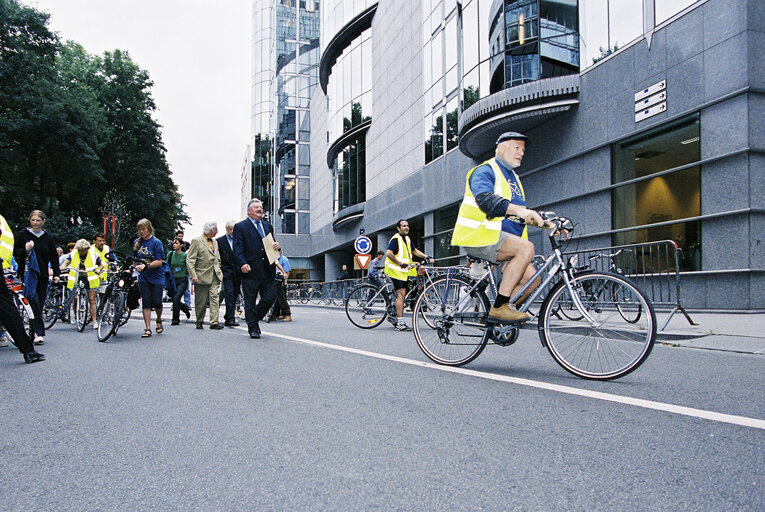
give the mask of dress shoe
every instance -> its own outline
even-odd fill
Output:
[[[221,325],[222,324],[217,323],[212,323],[209,327],[209,329],[214,330],[221,330],[225,328]]]
[[[178,320],[172,320],[170,325],[173,326],[175,326],[180,325],[180,321]]]
[[[281,318],[282,322],[291,322],[292,320],[291,315],[287,315]]]
[[[258,324],[256,322],[249,330],[249,334],[251,338],[255,339],[259,339],[261,336],[261,331]]]
[[[254,332],[250,332],[249,335],[251,339],[260,339],[262,334]]]
[[[203,329],[203,323],[201,322],[196,322],[196,329]]]
[[[45,360],[45,356],[33,350],[23,354],[25,363],[33,363]]]

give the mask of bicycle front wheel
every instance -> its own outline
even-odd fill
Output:
[[[556,362],[570,373],[586,379],[609,380],[625,376],[640,366],[649,355],[655,342],[657,332],[655,312],[650,302],[634,284],[620,275],[608,272],[589,272],[576,275],[571,283],[575,297],[563,281],[559,283],[550,291],[540,312],[539,329],[540,338]],[[554,314],[562,308],[570,308],[571,303],[582,307],[581,318],[575,320]],[[588,314],[592,322],[587,319]]]
[[[365,329],[370,329],[378,326],[384,322],[388,315],[388,308],[390,305],[390,301],[385,291],[372,285],[362,285],[353,289],[345,302],[345,308],[346,314],[350,321],[356,326]]]
[[[115,331],[115,327],[119,325],[119,320],[117,316],[117,307],[116,302],[119,296],[117,293],[109,293],[103,300],[98,322],[97,337],[100,342],[106,342]]]
[[[433,280],[422,292],[415,304],[413,316],[413,331],[418,345],[425,355],[436,363],[452,366],[462,366],[474,360],[484,349],[488,341],[488,331],[485,324],[488,315],[489,305],[487,296],[482,291],[475,291],[471,294],[472,283],[463,277],[444,277]]]
[[[76,291],[77,295],[75,299],[75,318],[77,330],[82,333],[88,322],[89,304],[87,296],[87,291],[83,288]]]

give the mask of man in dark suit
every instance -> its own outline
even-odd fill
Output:
[[[262,202],[258,199],[252,199],[248,204],[247,213],[248,217],[234,226],[233,233],[233,253],[242,273],[241,284],[245,302],[245,317],[250,337],[256,339],[260,338],[261,334],[259,322],[266,315],[276,298],[275,265],[269,263],[263,244],[263,238],[274,231],[271,224],[266,221],[262,220],[264,212]],[[278,251],[279,243],[274,241],[273,248]],[[261,297],[260,302],[256,304],[256,298],[259,293]]]
[[[228,221],[225,227],[227,233],[217,239],[221,262],[221,268],[223,275],[223,296],[225,300],[226,309],[224,317],[225,322],[224,325],[228,327],[232,327],[240,325],[235,319],[236,309],[236,300],[239,295],[241,283],[240,279],[241,273],[233,251],[233,234],[235,221]]]

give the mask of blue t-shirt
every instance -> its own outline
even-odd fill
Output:
[[[164,260],[164,250],[161,242],[152,235],[149,239],[145,240],[139,238],[134,243],[134,258],[142,263],[147,264],[155,260]],[[146,269],[139,273],[138,281],[147,283],[165,285],[164,272],[161,266],[159,267]],[[136,242],[139,244],[136,250]]]
[[[281,254],[279,258],[278,259],[279,264],[282,266],[285,272],[290,272],[291,270],[291,266],[290,266],[288,258],[282,255]]]
[[[470,188],[474,197],[481,193],[487,192],[494,194],[495,175],[490,165],[484,164],[475,169],[470,178]],[[505,167],[500,162],[495,160],[500,169],[507,180],[512,193],[511,203],[525,207],[528,205],[523,196],[519,180],[515,172]],[[502,222],[502,231],[518,236],[522,235],[525,225],[506,218]]]

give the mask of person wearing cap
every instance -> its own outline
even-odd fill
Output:
[[[503,274],[496,299],[489,312],[489,320],[512,322],[528,320],[531,315],[516,310],[515,305],[509,302],[510,297],[534,275],[535,271],[532,262],[535,252],[534,244],[528,240],[527,225],[544,226],[544,221],[536,211],[528,209],[525,194],[520,180],[514,169],[520,166],[528,137],[516,132],[505,132],[497,139],[494,157],[471,169],[467,174],[465,192],[453,233],[451,244],[464,247],[469,256],[498,263]]]

